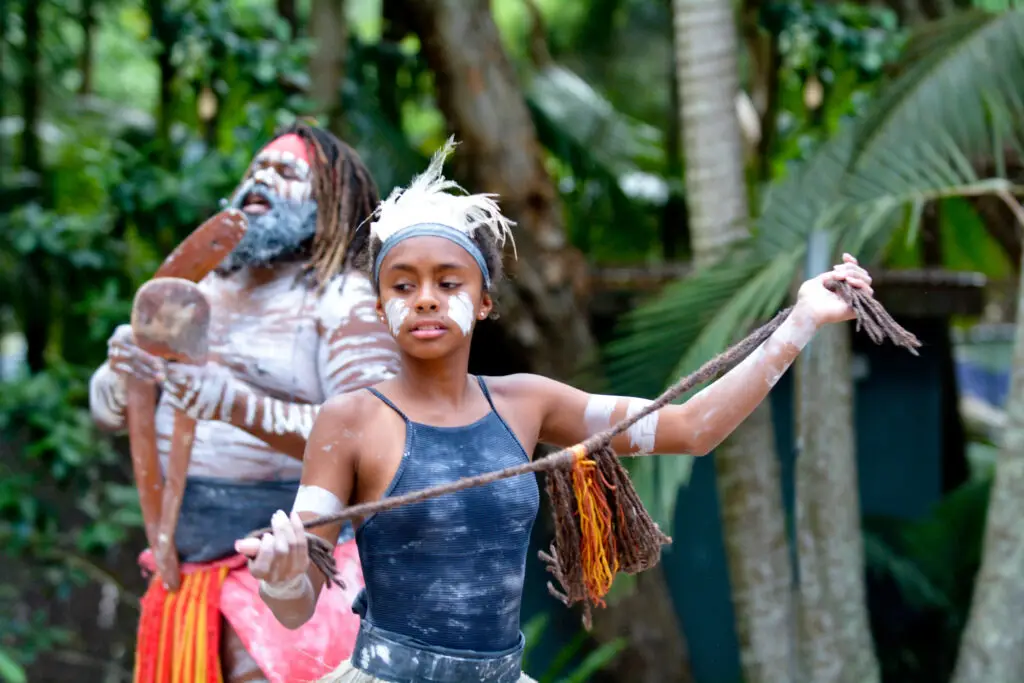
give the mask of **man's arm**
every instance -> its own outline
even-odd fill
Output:
[[[400,361],[396,344],[375,311],[376,298],[366,278],[358,272],[337,277],[326,289],[318,305],[317,326],[321,338],[316,358],[322,392],[326,399],[375,384],[395,375]],[[320,405],[281,400],[235,378],[227,368],[212,364],[200,368],[171,364],[165,386],[171,403],[198,419],[226,421],[296,459],[302,459],[311,430],[320,410]]]
[[[132,376],[149,383],[158,383],[164,368],[161,360],[144,352],[134,345],[132,332],[130,325],[119,325],[108,341],[108,359],[94,373],[90,379],[89,403],[92,417],[97,426],[106,431],[117,432],[126,428],[127,387],[126,376]]]
[[[281,624],[292,629],[299,628],[313,616],[317,600],[326,578],[309,562],[306,538],[301,521],[340,511],[351,496],[355,479],[356,445],[346,435],[359,420],[356,396],[333,397],[322,407],[322,419],[317,421],[309,437],[305,455],[301,483],[291,516],[279,510],[272,521],[273,533],[264,535],[261,539],[247,539],[236,541],[236,551],[251,558],[250,571],[260,582],[260,595]],[[342,524],[314,528],[310,531],[331,545],[337,540]]]
[[[392,377],[399,371],[401,361],[397,344],[385,324],[378,316],[376,309],[377,298],[368,279],[361,273],[352,271],[335,279],[327,289],[321,301],[318,323],[322,340],[318,362],[323,393],[327,398],[374,385]]]
[[[108,363],[104,362],[91,376],[89,386],[89,402],[90,412],[94,422],[102,431],[115,432],[123,430],[126,426],[127,389],[125,380],[111,369]]]

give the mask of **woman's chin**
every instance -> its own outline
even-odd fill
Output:
[[[441,360],[457,354],[468,341],[456,331],[449,331],[445,334],[437,337],[420,339],[408,334],[401,335],[397,341],[400,348],[405,355],[418,360]]]

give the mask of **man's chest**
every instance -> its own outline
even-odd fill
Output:
[[[203,289],[211,305],[211,316],[209,337],[211,358],[232,370],[236,377],[271,395],[288,400],[319,401],[322,397],[318,359],[320,339],[316,313],[316,294],[314,290],[295,284],[292,277],[283,277],[255,288],[243,288],[232,282],[221,279],[203,282]]]

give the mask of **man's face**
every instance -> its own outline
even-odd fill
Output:
[[[247,266],[269,265],[276,260],[294,254],[314,235],[316,224],[316,205],[312,197],[312,174],[304,142],[292,133],[276,139],[258,153],[230,206],[243,210],[249,221],[249,227],[241,242],[221,265],[219,269],[228,271]]]

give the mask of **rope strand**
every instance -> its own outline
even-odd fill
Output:
[[[672,542],[649,516],[610,442],[649,414],[656,412],[695,387],[728,372],[769,338],[793,310],[787,307],[765,325],[679,381],[643,409],[578,444],[538,460],[398,496],[351,506],[340,512],[303,522],[307,529],[348,521],[508,478],[536,472],[547,472],[547,488],[555,520],[555,541],[549,551],[538,554],[562,589],[548,583],[549,593],[565,605],[584,602],[583,626],[590,628],[592,606],[601,606],[616,572],[636,573],[654,566],[660,559],[661,546]],[[914,335],[897,324],[883,307],[868,294],[839,280],[825,285],[851,305],[856,315],[857,329],[863,328],[876,344],[886,339],[916,355],[921,344]],[[332,544],[307,532],[311,561],[331,583],[345,587],[337,576]],[[267,527],[249,534],[257,537],[273,531]]]

